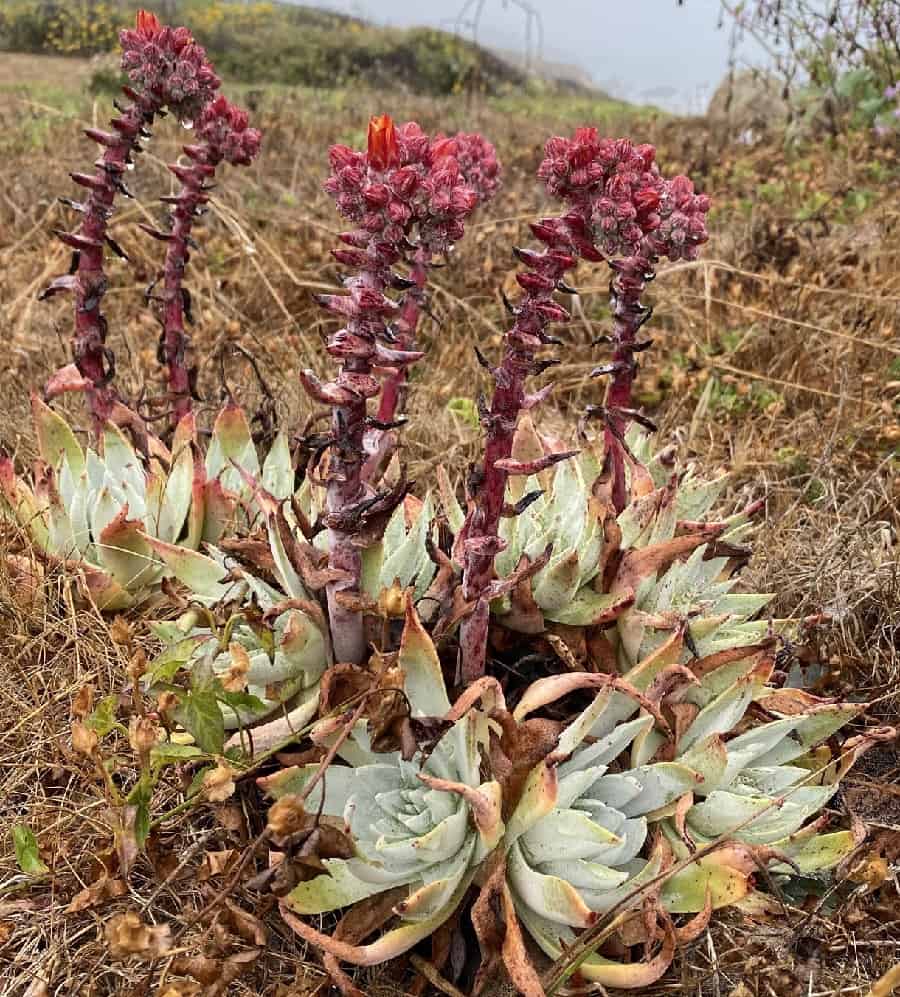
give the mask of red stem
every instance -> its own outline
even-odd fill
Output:
[[[189,248],[192,229],[199,210],[209,200],[205,182],[213,176],[221,156],[204,146],[192,146],[184,150],[196,161],[188,167],[174,166],[170,168],[183,183],[175,202],[172,228],[168,239],[164,268],[164,304],[162,348],[167,371],[168,391],[173,413],[172,421],[175,426],[192,408],[193,374],[186,360],[191,340],[185,328],[185,296],[183,286],[185,270],[190,257]]]
[[[415,283],[415,287],[409,289],[401,306],[398,318],[397,327],[398,349],[416,349],[416,334],[431,256],[421,245],[415,255],[409,276]],[[384,380],[378,413],[378,420],[385,423],[394,421],[401,412],[407,380],[407,369],[402,365]]]
[[[82,222],[76,233],[57,233],[63,241],[78,251],[78,262],[74,287],[76,299],[75,327],[72,344],[74,362],[81,375],[90,382],[86,392],[95,432],[99,433],[111,415],[118,396],[110,383],[115,370],[113,353],[106,345],[107,323],[101,312],[101,303],[107,288],[107,280],[104,271],[104,254],[109,222],[116,194],[124,190],[122,178],[139,143],[142,133],[152,122],[159,107],[152,100],[131,90],[126,90],[133,103],[117,118],[112,120],[113,132],[86,129],[86,134],[105,148],[94,175],[72,174],[74,181],[89,190]]]
[[[605,447],[612,457],[613,471],[613,501],[617,512],[621,512],[627,504],[625,473],[625,452],[622,440],[630,422],[629,417],[622,411],[632,409],[632,389],[637,368],[634,357],[638,331],[651,313],[641,305],[640,297],[652,272],[652,260],[641,255],[614,262],[613,266],[616,272],[610,286],[613,323],[612,335],[615,345],[612,363],[613,371],[606,398],[608,424],[605,433]]]
[[[530,269],[516,278],[526,293],[516,312],[516,322],[507,335],[501,367],[494,372],[495,387],[486,426],[487,437],[484,458],[479,477],[473,484],[473,504],[462,530],[461,539],[464,551],[463,596],[475,609],[463,622],[460,630],[461,678],[464,683],[470,683],[484,674],[489,620],[489,588],[494,572],[494,558],[499,549],[498,528],[504,505],[508,473],[496,464],[510,456],[520,413],[532,403],[525,391],[525,377],[537,371],[536,353],[546,343],[553,342],[544,331],[549,322],[567,320],[568,312],[555,301],[553,295],[567,271],[576,265],[578,251],[589,256],[590,250],[577,242],[577,220],[570,218],[540,223],[532,228],[535,234],[550,247],[543,252],[519,251],[518,256]]]
[[[349,573],[349,580],[333,582],[327,585],[326,592],[333,645],[337,661],[355,663],[362,661],[365,651],[364,623],[361,611],[340,604],[340,595],[358,593],[362,568],[361,548],[354,541],[357,530],[351,525],[342,528],[336,525],[328,529],[329,567]],[[367,410],[365,397],[357,396],[355,400],[345,405],[335,407],[332,419],[332,431],[336,444],[331,450],[326,495],[326,510],[329,516],[340,516],[360,503],[366,494],[362,479],[364,456],[363,439],[365,431]],[[343,372],[369,375],[372,367],[366,358],[352,358],[346,361],[337,379],[339,384]]]

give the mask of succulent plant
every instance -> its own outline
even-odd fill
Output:
[[[247,653],[247,669],[240,674],[240,688],[257,701],[238,705],[220,704],[226,729],[251,726],[279,711],[285,713],[293,729],[302,728],[314,715],[318,706],[319,681],[329,663],[327,639],[303,585],[286,562],[274,562],[274,574],[287,595],[235,564],[213,547],[210,556],[157,543],[154,548],[175,577],[189,588],[192,600],[202,607],[227,605],[231,611],[225,627],[215,628],[201,609],[190,609],[177,620],[153,624],[152,630],[166,645],[162,656],[170,662],[175,656],[188,671],[207,665],[220,680],[234,675],[235,643]]]
[[[579,967],[583,977],[603,985],[630,988],[650,984],[666,970],[677,942],[697,937],[716,907],[767,902],[753,887],[753,873],[817,875],[835,867],[860,843],[860,829],[821,833],[827,819],[820,815],[852,763],[867,747],[896,733],[880,728],[847,742],[839,759],[816,747],[864,710],[863,704],[838,703],[767,685],[775,660],[753,648],[738,661],[693,671],[677,663],[684,634],[678,633],[638,667],[656,678],[645,690],[610,674],[576,672],[539,679],[527,688],[510,716],[496,679],[482,677],[451,707],[436,651],[409,602],[398,661],[413,719],[445,722],[437,746],[406,761],[398,752],[374,752],[366,724],[359,720],[344,743],[333,740],[346,718],[328,718],[313,729],[313,741],[334,745],[341,761],[290,767],[260,781],[272,797],[302,799],[306,813],[341,822],[352,842],[353,857],[325,858],[323,872],[295,887],[284,901],[292,928],[339,959],[368,966],[402,953],[449,918],[472,882],[487,889],[499,859],[514,912],[545,953],[556,959],[605,913],[653,910],[653,921],[636,912],[626,938],[663,943],[652,959],[625,965],[592,953]],[[351,906],[394,889],[396,924],[370,945],[347,945],[294,918]],[[593,693],[587,706],[545,738],[544,758],[521,778],[515,778],[517,734],[509,742],[514,754],[503,762],[509,729],[524,732],[534,713],[572,693]],[[672,915],[696,915],[675,929]]]
[[[421,351],[405,348],[392,327],[401,307],[386,293],[392,289],[412,289],[418,281],[393,271],[415,237],[427,258],[444,253],[464,234],[464,222],[479,201],[479,195],[467,186],[449,139],[431,141],[414,122],[397,127],[387,114],[371,118],[365,152],[338,145],[329,150],[332,171],[324,185],[340,212],[355,228],[340,236],[346,247],[332,252],[337,260],[354,271],[342,281],[348,294],[320,295],[322,305],[348,324],[330,335],[326,350],[341,365],[334,381],[323,384],[310,369],[301,373],[301,382],[312,400],[332,407],[331,435],[320,450],[328,450],[328,462],[322,465],[327,495],[323,522],[328,531],[329,566],[341,575],[327,586],[328,611],[337,658],[359,664],[365,653],[364,623],[358,608],[363,549],[370,544],[371,523],[392,509],[402,495],[378,490],[370,483],[383,462],[382,443],[391,443],[382,433],[393,427],[371,417],[367,402],[380,393],[378,372],[387,377],[423,357]]]
[[[712,909],[756,899],[751,876],[766,866],[774,873],[813,875],[834,867],[860,843],[858,829],[820,834],[825,818],[815,819],[837,790],[839,781],[862,749],[894,732],[876,730],[850,743],[841,763],[824,764],[811,754],[813,748],[862,712],[864,706],[818,700],[796,690],[776,690],[766,685],[774,661],[757,652],[699,675],[672,663],[678,652],[669,650],[655,687],[646,698],[626,683],[593,673],[576,673],[539,680],[528,689],[513,714],[518,723],[536,709],[579,688],[600,688],[592,703],[565,728],[554,751],[533,770],[506,829],[507,875],[518,915],[544,952],[556,960],[597,917],[630,902],[634,909],[647,900],[647,889],[659,879],[661,907],[669,914],[699,914],[704,928]],[[625,965],[592,954],[579,967],[585,977],[606,986],[635,987],[647,985],[664,972],[672,955],[674,936],[667,927],[660,954],[647,962]],[[659,651],[642,668],[652,670],[660,661]]]
[[[631,459],[628,478],[633,501],[616,517],[602,448],[586,442],[580,453],[524,480],[511,479],[507,487],[507,507],[518,509],[518,515],[501,518],[498,531],[501,548],[494,561],[499,580],[513,578],[528,563],[539,568],[490,605],[497,619],[510,629],[540,634],[551,622],[585,628],[615,622],[615,629],[607,636],[617,651],[620,671],[626,672],[662,640],[677,620],[690,620],[689,640],[700,655],[761,641],[772,630],[768,621],[752,619],[772,599],[770,595],[733,593],[738,579],[727,572],[732,556],[746,554],[735,545],[752,528],[750,518],[758,504],[721,521],[707,519],[725,485],[726,475],[705,482],[694,467],[677,468],[671,452],[653,455],[647,435],[635,427],[628,433]],[[513,459],[540,464],[553,453],[527,417],[522,420],[513,445]],[[458,535],[454,551],[458,564],[464,559],[459,540],[465,516],[447,480],[442,478],[442,502],[451,527]]]
[[[90,597],[100,609],[112,611],[135,605],[151,594],[168,572],[155,547],[194,551],[203,543],[214,543],[240,529],[246,530],[265,519],[257,500],[256,478],[264,487],[265,494],[287,499],[294,490],[294,474],[290,453],[283,433],[277,436],[261,464],[244,413],[232,403],[221,411],[211,433],[205,458],[201,457],[193,416],[182,417],[169,448],[152,435],[139,437],[147,450],[141,454],[117,426],[107,422],[98,449],[83,448],[65,419],[33,395],[32,410],[40,458],[33,471],[31,484],[16,476],[11,458],[0,460],[0,512],[19,521],[41,552],[81,571]]]
[[[316,914],[345,907],[401,886],[409,892],[395,907],[401,923],[371,945],[359,947],[357,962],[371,965],[404,952],[450,917],[468,888],[480,863],[502,838],[499,782],[481,777],[482,757],[488,742],[488,716],[474,708],[453,722],[431,751],[404,761],[397,752],[379,753],[372,751],[364,723],[359,724],[338,752],[345,764],[333,764],[305,802],[309,812],[344,821],[352,837],[356,854],[350,859],[324,859],[326,872],[297,886],[286,899],[287,908],[301,914]],[[412,718],[444,718],[451,710],[435,649],[409,602],[398,659]],[[320,766],[312,765],[288,768],[261,782],[274,797],[301,794]]]
[[[226,674],[232,663],[230,644],[237,640],[249,653],[248,691],[263,704],[254,711],[225,711],[227,727],[253,724],[288,705],[288,726],[294,730],[314,715],[319,678],[333,659],[325,619],[315,599],[333,575],[327,567],[327,534],[322,530],[308,543],[296,519],[295,508],[307,522],[316,522],[320,513],[308,481],[294,494],[290,454],[284,437],[277,438],[261,467],[242,412],[225,410],[219,418],[205,465],[208,473],[219,471],[213,482],[230,507],[244,510],[244,524],[263,529],[245,540],[227,538],[222,542],[246,554],[244,562],[208,542],[207,554],[158,540],[150,542],[154,554],[188,591],[188,599],[203,609],[227,608],[227,639],[203,621],[204,614],[192,609],[174,623],[157,624],[154,630],[166,645],[167,656],[177,648],[189,670],[208,660],[216,674]],[[429,556],[427,539],[433,528],[433,503],[408,496],[392,513],[381,539],[363,551],[362,589],[373,605],[383,602],[388,592],[398,586],[417,599],[425,595],[438,569]],[[229,454],[237,467],[222,463]],[[260,474],[258,480],[243,465]]]
[[[227,610],[228,618],[223,637],[213,625],[200,625],[206,615],[192,608],[176,622],[155,624],[155,633],[167,644],[165,655],[178,649],[188,670],[207,662],[215,674],[224,675],[232,667],[232,642],[242,646],[250,658],[246,676],[247,691],[259,701],[255,708],[223,710],[227,728],[250,725],[287,706],[289,725],[301,726],[313,716],[318,704],[318,682],[332,660],[327,626],[313,594],[330,576],[319,568],[319,558],[286,515],[293,492],[293,469],[285,437],[278,436],[261,467],[242,411],[231,407],[219,415],[206,461],[207,473],[215,473],[216,493],[230,511],[243,509],[245,520],[262,529],[265,541],[249,540],[251,553],[260,563],[248,565],[208,542],[206,553],[158,540],[149,542],[158,560],[188,591],[189,600],[203,609]],[[229,536],[222,541],[243,549],[241,540]]]
[[[605,406],[594,408],[606,421],[605,449],[612,467],[611,502],[616,513],[624,509],[625,474],[624,433],[637,414],[630,408],[631,388],[637,366],[633,355],[651,344],[636,342],[637,332],[652,313],[639,300],[659,256],[694,259],[706,237],[705,218],[710,199],[694,193],[692,181],[680,175],[668,181],[661,175],[653,146],[602,138],[594,128],[580,128],[571,139],[551,137],[537,175],[550,194],[565,204],[564,214],[531,224],[532,233],[544,246],[543,250],[514,249],[525,269],[516,276],[523,293],[519,302],[508,306],[515,322],[505,335],[502,361],[496,368],[479,354],[479,360],[495,381],[493,395],[482,416],[486,434],[483,463],[468,479],[468,509],[458,537],[463,566],[463,595],[470,608],[459,630],[463,677],[470,681],[484,673],[491,601],[495,599],[494,558],[502,551],[501,520],[522,510],[506,503],[508,477],[535,473],[572,454],[562,450],[522,463],[511,456],[519,418],[542,400],[551,386],[533,394],[526,391],[526,378],[552,367],[556,361],[537,356],[544,346],[560,342],[549,333],[550,324],[569,321],[569,312],[553,295],[576,293],[565,278],[581,259],[596,263],[608,258],[615,275],[610,287],[614,322],[612,335],[600,338],[614,345],[613,361],[592,371],[595,376],[613,375]],[[573,573],[573,561],[558,566],[567,587]]]
[[[141,602],[159,585],[163,572],[146,538],[150,537],[195,547],[203,536],[205,510],[201,482],[196,481],[193,421],[185,418],[176,432],[171,452],[151,437],[149,454],[142,459],[120,429],[108,422],[100,437],[100,450],[83,449],[65,420],[33,395],[32,408],[40,458],[35,467],[31,485],[16,476],[10,458],[0,461],[1,511],[17,520],[27,531],[38,549],[53,559],[76,568],[84,580],[88,594],[100,610],[119,610]]]

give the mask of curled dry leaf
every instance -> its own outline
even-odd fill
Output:
[[[147,925],[135,911],[114,916],[105,925],[105,933],[111,956],[117,959],[125,959],[135,957],[146,960],[153,960],[165,955],[171,946],[171,928],[167,925]]]
[[[191,956],[180,956],[173,961],[172,970],[178,975],[191,977],[203,986],[204,997],[218,997],[227,993],[229,985],[259,958],[259,949],[254,949],[233,954],[223,959],[209,958],[201,955]]]
[[[236,858],[236,853],[234,849],[224,849],[222,850],[205,852],[200,866],[197,872],[197,878],[198,882],[204,882],[215,876],[223,874],[233,866]]]
[[[229,646],[229,651],[232,663],[221,679],[224,689],[229,692],[242,692],[247,686],[247,677],[251,664],[248,652],[240,643],[232,642]]]
[[[259,919],[230,900],[226,898],[225,903],[228,924],[235,934],[249,944],[259,947],[264,946],[267,941],[267,931]]]
[[[203,779],[203,791],[207,800],[214,803],[223,802],[233,795],[235,788],[235,784],[233,780],[236,771],[221,757],[217,762],[216,768],[206,773]]]
[[[161,715],[166,716],[174,711],[178,706],[180,702],[179,697],[174,692],[168,691],[162,691],[157,698],[157,710]]]
[[[83,719],[91,713],[94,707],[94,692],[93,687],[89,684],[80,687],[73,699],[71,705],[71,715],[79,720]]]
[[[91,757],[98,750],[99,740],[97,733],[89,728],[79,721],[74,721],[71,726],[72,748],[78,753]]]
[[[107,900],[122,896],[127,893],[127,887],[123,880],[118,878],[112,878],[105,874],[97,880],[77,893],[66,909],[66,913],[76,913],[99,905]]]

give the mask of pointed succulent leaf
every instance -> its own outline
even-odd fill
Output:
[[[422,625],[411,598],[407,598],[405,623],[398,660],[398,664],[404,674],[404,689],[412,707],[414,716],[443,716],[450,710],[450,703],[447,695],[440,663],[434,644]]]
[[[185,585],[198,600],[205,603],[212,604],[222,601],[234,592],[234,583],[225,583],[228,572],[217,562],[204,554],[168,543],[145,535],[145,539],[149,546],[177,579]]]
[[[262,486],[277,499],[284,501],[292,495],[294,490],[294,471],[287,437],[282,430],[276,436],[263,464],[261,478]]]
[[[64,419],[40,400],[36,395],[32,394],[31,399],[32,415],[35,427],[39,452],[43,460],[54,470],[58,470],[62,462],[67,463],[75,477],[84,470],[85,460],[84,453],[71,429]]]
[[[97,546],[101,564],[124,590],[139,591],[153,583],[158,576],[159,567],[141,529],[142,523],[128,519],[126,506],[101,532]]]

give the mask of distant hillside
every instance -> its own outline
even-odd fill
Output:
[[[94,20],[89,23],[71,13],[72,7],[61,0],[4,0],[0,10],[0,50],[69,55],[89,55],[116,47],[117,29],[132,22],[138,6],[148,6],[171,23],[185,23],[208,51],[218,68],[231,79],[255,84],[276,81],[283,84],[330,88],[357,84],[406,88],[417,93],[440,95],[475,89],[492,95],[523,86],[528,78],[520,68],[486,49],[447,32],[430,28],[397,29],[380,27],[349,16],[294,4],[235,0],[124,0],[115,6],[97,3]]]
[[[597,93],[601,97],[607,96],[598,90],[589,72],[579,65],[543,59],[533,60],[527,67],[524,55],[515,51],[491,47],[491,51],[506,62],[522,72],[527,71],[546,82],[576,91]]]

